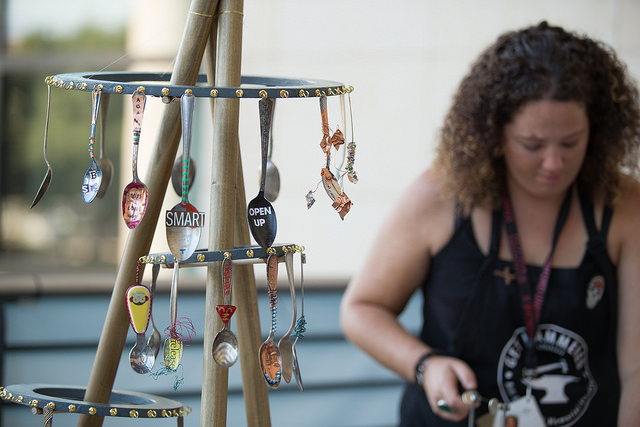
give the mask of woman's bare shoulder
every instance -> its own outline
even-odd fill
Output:
[[[427,169],[418,176],[413,181],[404,191],[390,217],[389,222],[413,235],[411,239],[416,239],[420,244],[428,246],[430,252],[434,253],[447,242],[453,229],[455,206],[455,198],[445,193],[440,183],[435,177],[432,171]]]

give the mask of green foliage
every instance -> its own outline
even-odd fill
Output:
[[[41,52],[49,52],[52,50],[59,52],[67,52],[90,51],[103,49],[110,50],[120,50],[124,51],[125,45],[125,33],[124,29],[120,29],[113,31],[109,31],[91,26],[85,26],[72,36],[63,37],[59,36],[54,36],[41,32],[33,33],[23,39],[17,44],[11,47],[12,52],[20,53]]]

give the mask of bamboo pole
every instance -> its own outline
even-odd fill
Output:
[[[210,223],[209,250],[222,250],[238,244],[250,244],[249,232],[245,217],[246,203],[238,139],[239,99],[216,99],[211,101],[214,127],[212,163],[212,179],[210,205]],[[270,426],[268,393],[259,368],[257,354],[261,337],[255,283],[252,265],[236,265],[234,269],[233,294],[237,312],[236,316],[246,415],[249,426]],[[214,335],[223,326],[215,310],[215,305],[222,303],[220,262],[208,265],[207,279],[205,333],[201,422],[201,426],[226,426],[228,388],[228,369],[217,367],[211,353]],[[209,84],[217,86],[239,86],[241,82],[241,53],[243,0],[223,0],[219,3],[217,29],[214,22],[206,53]]]
[[[171,103],[164,109],[160,127],[151,160],[153,165],[150,169],[145,180],[149,190],[149,200],[145,216],[139,225],[129,233],[118,272],[106,318],[84,399],[89,402],[108,403],[125,342],[129,323],[124,301],[127,288],[135,282],[137,260],[148,253],[159,216],[174,160],[180,140],[180,111],[178,103]],[[170,84],[175,85],[182,84],[191,86],[195,83],[212,23],[218,0],[192,0]],[[78,427],[102,426],[103,417],[86,415],[79,415]]]

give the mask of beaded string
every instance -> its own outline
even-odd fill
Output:
[[[176,392],[180,385],[184,384],[184,369],[182,364],[178,364],[178,368],[180,368],[180,372],[181,373],[177,374],[178,370],[173,371],[164,366],[160,368],[155,372],[151,372],[149,375],[155,380],[162,376],[167,376],[172,374],[175,372],[176,374],[174,378],[173,389]]]

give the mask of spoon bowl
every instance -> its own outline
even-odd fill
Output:
[[[280,186],[280,177],[279,172],[276,166],[269,157],[268,157],[266,168],[265,197],[268,201],[273,202],[276,200],[279,194]]]
[[[249,202],[247,210],[247,215],[249,226],[251,233],[258,244],[265,249],[271,246],[275,238],[277,231],[277,220],[274,208],[271,204],[265,197],[265,189],[267,162],[268,146],[270,130],[273,114],[273,100],[266,98],[261,98],[259,102],[259,109],[261,136],[261,150],[262,168],[260,188],[257,196]]]
[[[213,357],[215,362],[223,368],[228,368],[234,365],[238,358],[238,341],[236,335],[229,329],[228,324],[225,324],[223,328],[215,336],[213,344]]]
[[[155,362],[155,356],[152,349],[145,343],[145,338],[144,334],[137,334],[137,338],[136,343],[130,352],[129,357],[131,367],[137,374],[146,374],[150,372]]]
[[[280,177],[278,169],[272,160],[273,148],[273,118],[270,124],[269,144],[266,167],[265,192],[265,197],[268,201],[273,202],[276,200],[280,189]],[[275,115],[275,100],[273,100],[273,107],[272,115]],[[262,168],[258,174],[261,180]]]
[[[43,148],[44,154],[44,159],[47,166],[47,170],[44,177],[42,182],[31,204],[30,208],[32,208],[39,202],[46,192],[49,186],[52,179],[52,169],[48,161],[47,156],[47,140],[48,134],[49,116],[50,110],[51,88],[48,84],[47,87],[48,91],[47,106],[45,123]]]

